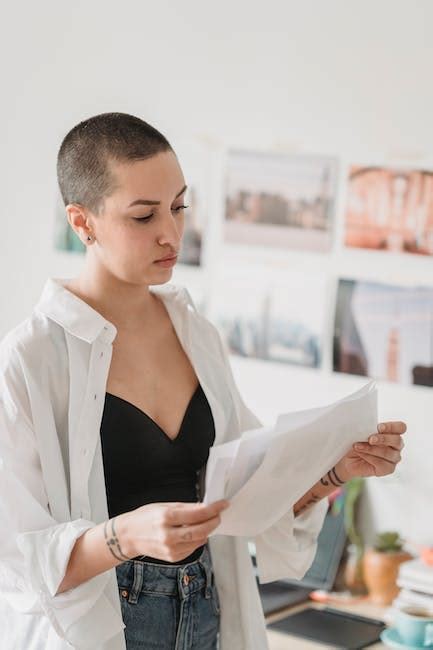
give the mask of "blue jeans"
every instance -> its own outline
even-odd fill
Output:
[[[141,560],[130,560],[116,566],[117,579],[123,620],[126,626],[124,630],[127,650],[217,650],[220,613],[219,599],[213,573],[210,553],[207,544],[198,559],[188,564],[180,565],[162,565]]]

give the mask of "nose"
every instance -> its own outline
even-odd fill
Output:
[[[175,251],[179,250],[182,234],[182,226],[180,222],[176,221],[176,217],[170,211],[167,216],[165,216],[162,222],[160,233],[157,240],[159,244],[164,245],[169,244]]]

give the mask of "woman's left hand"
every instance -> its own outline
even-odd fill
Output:
[[[367,442],[355,443],[350,451],[339,461],[335,467],[336,472],[343,482],[353,478],[358,477],[384,476],[393,473],[401,458],[401,452],[404,446],[402,436],[407,430],[406,423],[398,421],[379,423],[377,433],[371,435]]]

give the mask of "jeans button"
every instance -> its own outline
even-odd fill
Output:
[[[121,594],[123,597],[127,597],[128,596],[128,592],[127,590],[123,590],[122,589]]]

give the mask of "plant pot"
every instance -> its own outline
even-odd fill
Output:
[[[411,559],[412,555],[404,551],[395,551],[381,552],[371,549],[365,552],[363,560],[363,569],[364,581],[367,587],[370,599],[374,604],[383,605],[390,605],[399,592],[399,588],[396,583],[400,564]]]

